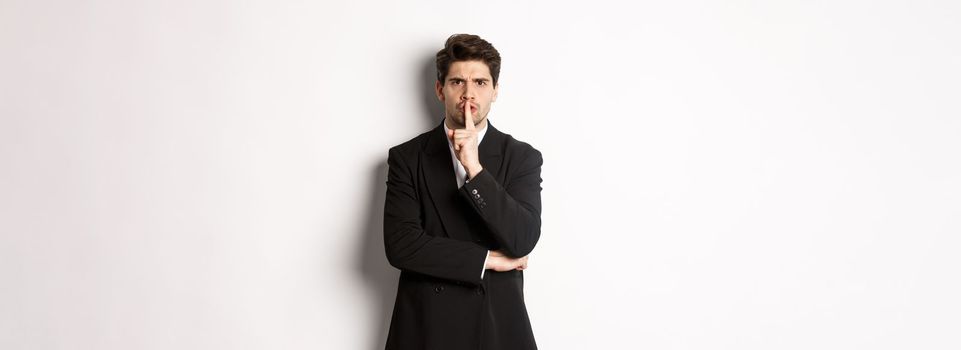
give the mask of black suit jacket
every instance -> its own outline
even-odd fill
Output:
[[[536,149],[501,132],[488,122],[488,129],[478,151],[483,170],[458,189],[446,135],[443,124],[389,150],[387,189],[384,214],[384,238],[386,254],[390,264],[401,270],[386,350],[537,349],[524,301],[522,271],[499,272],[488,270],[481,276],[487,251],[499,249],[514,257],[526,256],[532,251],[540,236],[542,155]]]

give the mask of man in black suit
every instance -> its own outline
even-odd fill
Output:
[[[450,37],[436,58],[438,78],[435,87],[437,97],[445,105],[445,118],[437,127],[389,150],[387,189],[384,216],[384,238],[386,255],[391,265],[401,270],[386,348],[390,350],[537,349],[523,296],[523,270],[527,268],[527,255],[532,251],[540,236],[542,155],[536,149],[493,127],[486,117],[497,96],[501,56],[491,44],[477,36],[460,34]]]

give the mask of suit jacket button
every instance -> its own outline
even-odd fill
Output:
[[[475,194],[474,197],[479,199],[481,196],[479,194]]]
[[[476,195],[478,193],[477,189],[473,189],[471,192],[471,193]]]
[[[434,289],[435,293],[439,293],[444,290],[444,287],[442,286],[436,286]]]

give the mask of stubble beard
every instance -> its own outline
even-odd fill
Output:
[[[448,119],[452,120],[455,125],[455,129],[462,129],[466,128],[466,117],[461,109],[453,115],[447,115]],[[486,119],[486,115],[482,118],[475,115],[474,118],[475,124],[475,128],[479,128]]]

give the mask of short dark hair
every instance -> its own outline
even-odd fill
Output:
[[[489,68],[492,78],[494,86],[497,86],[500,68],[501,60],[499,53],[489,42],[476,35],[466,34],[454,34],[448,38],[443,49],[438,52],[436,56],[437,80],[443,85],[447,75],[451,64],[455,62],[462,61],[478,60],[484,62]]]

